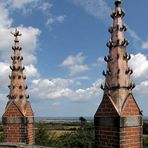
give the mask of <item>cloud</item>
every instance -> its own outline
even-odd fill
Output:
[[[62,66],[68,66],[73,65],[82,64],[85,59],[85,55],[84,57],[82,52],[78,53],[77,55],[73,56],[71,55],[66,58],[62,63]]]
[[[30,93],[34,98],[47,99],[56,99],[62,97],[67,97],[71,90],[69,88],[70,85],[73,84],[73,80],[67,79],[55,78],[57,79],[48,80],[50,79],[41,79],[33,80],[32,82],[32,86],[30,92]]]
[[[9,78],[8,77],[11,71],[10,72],[9,64],[2,62],[0,62],[0,87],[2,88],[6,88],[9,83]]]
[[[97,61],[95,62],[97,63],[93,63],[92,66],[94,67],[98,67],[105,63],[104,60],[104,58],[102,57],[98,57]]]
[[[50,16],[48,20],[47,18],[46,25],[50,27],[54,24],[57,23],[61,23],[65,20],[65,16],[61,16],[53,17],[55,16]]]
[[[94,99],[100,95],[98,94],[102,94],[102,92],[100,88],[102,81],[101,79],[98,80],[89,87],[85,89],[73,89],[74,85],[76,85],[76,81],[71,79],[68,79],[57,78],[53,79],[50,79],[52,80],[46,79],[37,79],[32,81],[32,86],[30,90],[30,95],[33,97],[31,98],[44,99],[54,100],[66,98],[68,100],[74,102],[84,102],[88,101],[92,99]]]
[[[142,44],[142,49],[148,49],[148,41],[144,42]]]
[[[111,11],[111,9],[108,5],[104,0],[73,0],[73,2],[77,5],[81,6],[88,14],[93,15],[93,16],[98,18],[106,22],[108,19],[109,21],[108,17]]]
[[[95,99],[99,97],[100,94],[101,96],[103,92],[102,91],[100,88],[100,87],[103,82],[103,80],[101,79],[97,79],[99,80],[95,80],[97,81],[93,83],[92,86],[89,87],[85,89],[79,89],[73,92],[72,96],[71,97],[71,101],[76,102],[86,102],[90,100]]]
[[[140,95],[144,96],[148,95],[148,81],[146,80],[147,81],[143,81],[138,84],[135,89],[134,92],[140,96],[142,96]]]
[[[8,5],[13,8],[21,9],[25,7],[27,5],[34,2],[38,2],[38,0],[6,0]]]
[[[133,77],[134,79],[143,80],[147,78],[148,78],[148,60],[146,56],[141,53],[139,53],[135,55],[131,55],[131,60],[129,62],[130,67],[133,69],[134,73],[133,72]]]
[[[9,18],[9,10],[5,8],[5,7],[4,3],[0,2],[0,15],[1,13],[0,18],[1,26],[4,27],[10,27],[13,21],[13,19],[11,18]]]
[[[61,16],[63,15],[56,17],[56,20],[61,23],[65,20],[65,16]]]
[[[68,69],[70,74],[70,75],[74,75],[78,73],[84,72],[89,70],[89,69],[88,65],[84,64],[84,61],[86,57],[84,56],[82,52],[81,52],[76,55],[75,56],[71,55],[66,58],[62,63],[60,66],[61,66]]]
[[[39,8],[44,12],[46,13],[49,12],[49,11],[53,6],[54,5],[48,2],[44,2]]]
[[[39,73],[37,69],[34,65],[30,64],[30,65],[25,66],[25,70],[24,73],[25,73],[27,77],[39,77]]]
[[[73,65],[69,67],[70,73],[70,75],[74,75],[78,73],[84,72],[89,70],[89,67],[86,65]]]

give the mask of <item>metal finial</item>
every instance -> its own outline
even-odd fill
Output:
[[[121,2],[121,0],[115,0],[115,2]]]
[[[17,29],[16,27],[14,34],[12,31],[11,34],[15,36],[13,37],[21,36],[22,34],[21,35]]]

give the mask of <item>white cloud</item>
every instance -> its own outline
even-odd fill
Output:
[[[8,4],[12,7],[14,8],[21,9],[25,6],[33,2],[37,2],[39,0],[8,0]]]
[[[9,78],[8,77],[11,71],[10,72],[9,64],[3,63],[5,62],[0,62],[0,87],[3,88],[5,87],[6,89],[6,87],[9,83]]]
[[[1,13],[0,18],[1,26],[4,27],[10,27],[12,23],[13,19],[9,18],[9,10],[5,8],[5,7],[4,3],[0,2],[0,15]]]
[[[65,97],[70,93],[70,89],[68,88],[72,83],[73,85],[73,80],[67,79],[56,78],[56,79],[49,80],[47,79],[43,79],[33,80],[32,83],[32,90],[31,88],[30,93],[33,97],[34,96],[38,98],[45,99],[56,99],[61,97]]]
[[[84,72],[89,70],[89,67],[86,65],[73,65],[69,67],[70,73],[70,75],[74,75],[78,73]]]
[[[142,43],[142,48],[144,49],[148,49],[148,41]]]
[[[101,83],[102,85],[103,80],[99,79],[94,83],[92,84],[93,85],[85,89],[79,89],[73,92],[73,93],[71,97],[71,101],[78,102],[84,102],[88,101],[92,99],[94,99],[98,97],[100,96],[98,95],[102,95],[103,92],[100,88]]]
[[[77,55],[73,56],[72,55],[68,56],[62,63],[62,66],[66,66],[73,65],[82,64],[84,62],[85,58],[85,57],[82,52],[78,53]]]
[[[65,20],[65,16],[61,16],[63,15],[56,17],[56,20],[61,23]]]
[[[39,75],[39,73],[37,69],[34,65],[30,64],[30,65],[25,66],[25,71],[24,72],[27,76],[28,77],[38,77]]]
[[[148,60],[146,56],[140,53],[139,53],[135,55],[131,55],[132,58],[131,59],[129,62],[130,66],[133,70],[134,71],[133,76],[135,79],[139,79],[143,80],[147,78],[148,78]]]
[[[50,27],[54,24],[57,23],[61,23],[65,20],[65,16],[59,16],[55,17],[50,15],[46,22],[46,25]]]
[[[86,12],[98,18],[104,20],[102,21],[106,21],[109,19],[107,19],[111,11],[111,9],[108,5],[104,0],[73,0],[74,3],[81,6],[81,7],[85,9]]]
[[[105,63],[104,60],[104,58],[102,57],[98,57],[97,62],[92,64],[93,67],[98,67],[103,64]]]
[[[43,12],[47,13],[49,10],[50,9],[53,7],[53,4],[46,2],[45,2],[39,7]]]
[[[140,96],[143,95],[144,96],[148,95],[148,81],[146,80],[147,81],[143,81],[138,84],[135,89],[134,92]]]
[[[79,53],[76,55],[75,56],[71,55],[66,58],[62,63],[61,66],[67,68],[69,71],[70,75],[74,75],[78,73],[84,72],[88,70],[89,70],[89,69],[88,65],[84,64],[85,57],[81,51],[80,53]]]
[[[32,86],[30,90],[30,95],[31,93],[32,98],[43,99],[55,100],[60,99],[66,98],[66,99],[71,101],[74,102],[83,102],[87,101],[91,99],[94,99],[100,95],[98,94],[102,94],[102,91],[100,90],[100,86],[102,82],[102,80],[98,80],[89,87],[85,89],[73,89],[73,86],[76,85],[76,81],[75,80],[67,79],[55,78],[57,79],[50,79],[52,80],[45,79],[41,79],[33,80],[32,82]]]

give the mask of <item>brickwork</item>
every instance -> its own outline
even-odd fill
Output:
[[[141,114],[138,106],[135,100],[131,94],[127,97],[127,98],[123,106],[122,112],[121,115],[124,116],[133,116],[140,115]]]
[[[123,148],[143,148],[142,137],[142,125],[141,127],[137,127],[123,128],[120,129],[120,147]]]
[[[106,116],[104,117],[109,116],[118,116],[118,113],[114,105],[113,106],[113,101],[105,94],[101,103],[95,115],[96,117],[99,116]]]
[[[96,148],[119,148],[119,140],[120,140],[118,128],[108,128],[100,127],[96,127],[96,134],[95,132],[96,136],[96,140],[95,138],[96,144]]]
[[[6,124],[5,123],[4,128],[5,142],[15,142],[22,143],[26,143],[28,142],[27,129],[25,125],[21,124],[16,124],[16,123],[14,124]]]

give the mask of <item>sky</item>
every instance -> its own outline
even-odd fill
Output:
[[[55,117],[69,117],[90,116],[94,116],[103,96],[103,92],[100,88],[100,85],[104,83],[104,78],[102,75],[102,71],[106,69],[106,64],[103,59],[109,53],[106,44],[110,37],[110,35],[107,30],[112,23],[112,19],[110,17],[111,12],[114,7],[114,0],[20,0],[0,0],[0,114],[3,115],[8,98],[6,97],[9,93],[8,84],[9,86],[10,81],[8,77],[11,72],[9,67],[12,62],[9,57],[13,54],[11,47],[14,43],[14,39],[10,32],[15,30],[17,27],[22,35],[20,38],[20,44],[22,48],[22,55],[24,56],[23,65],[25,65],[25,73],[27,77],[26,83],[28,86],[27,94],[29,94],[32,107],[36,117],[42,116]],[[136,88],[133,91],[134,96],[140,108],[143,112],[144,116],[148,116],[148,97],[148,28],[148,8],[147,10],[148,1],[146,0],[141,1],[124,0],[122,5],[126,13],[123,21],[127,24],[128,30],[126,34],[130,44],[127,48],[132,57],[129,63],[134,72],[132,76],[132,80],[136,84]]]

